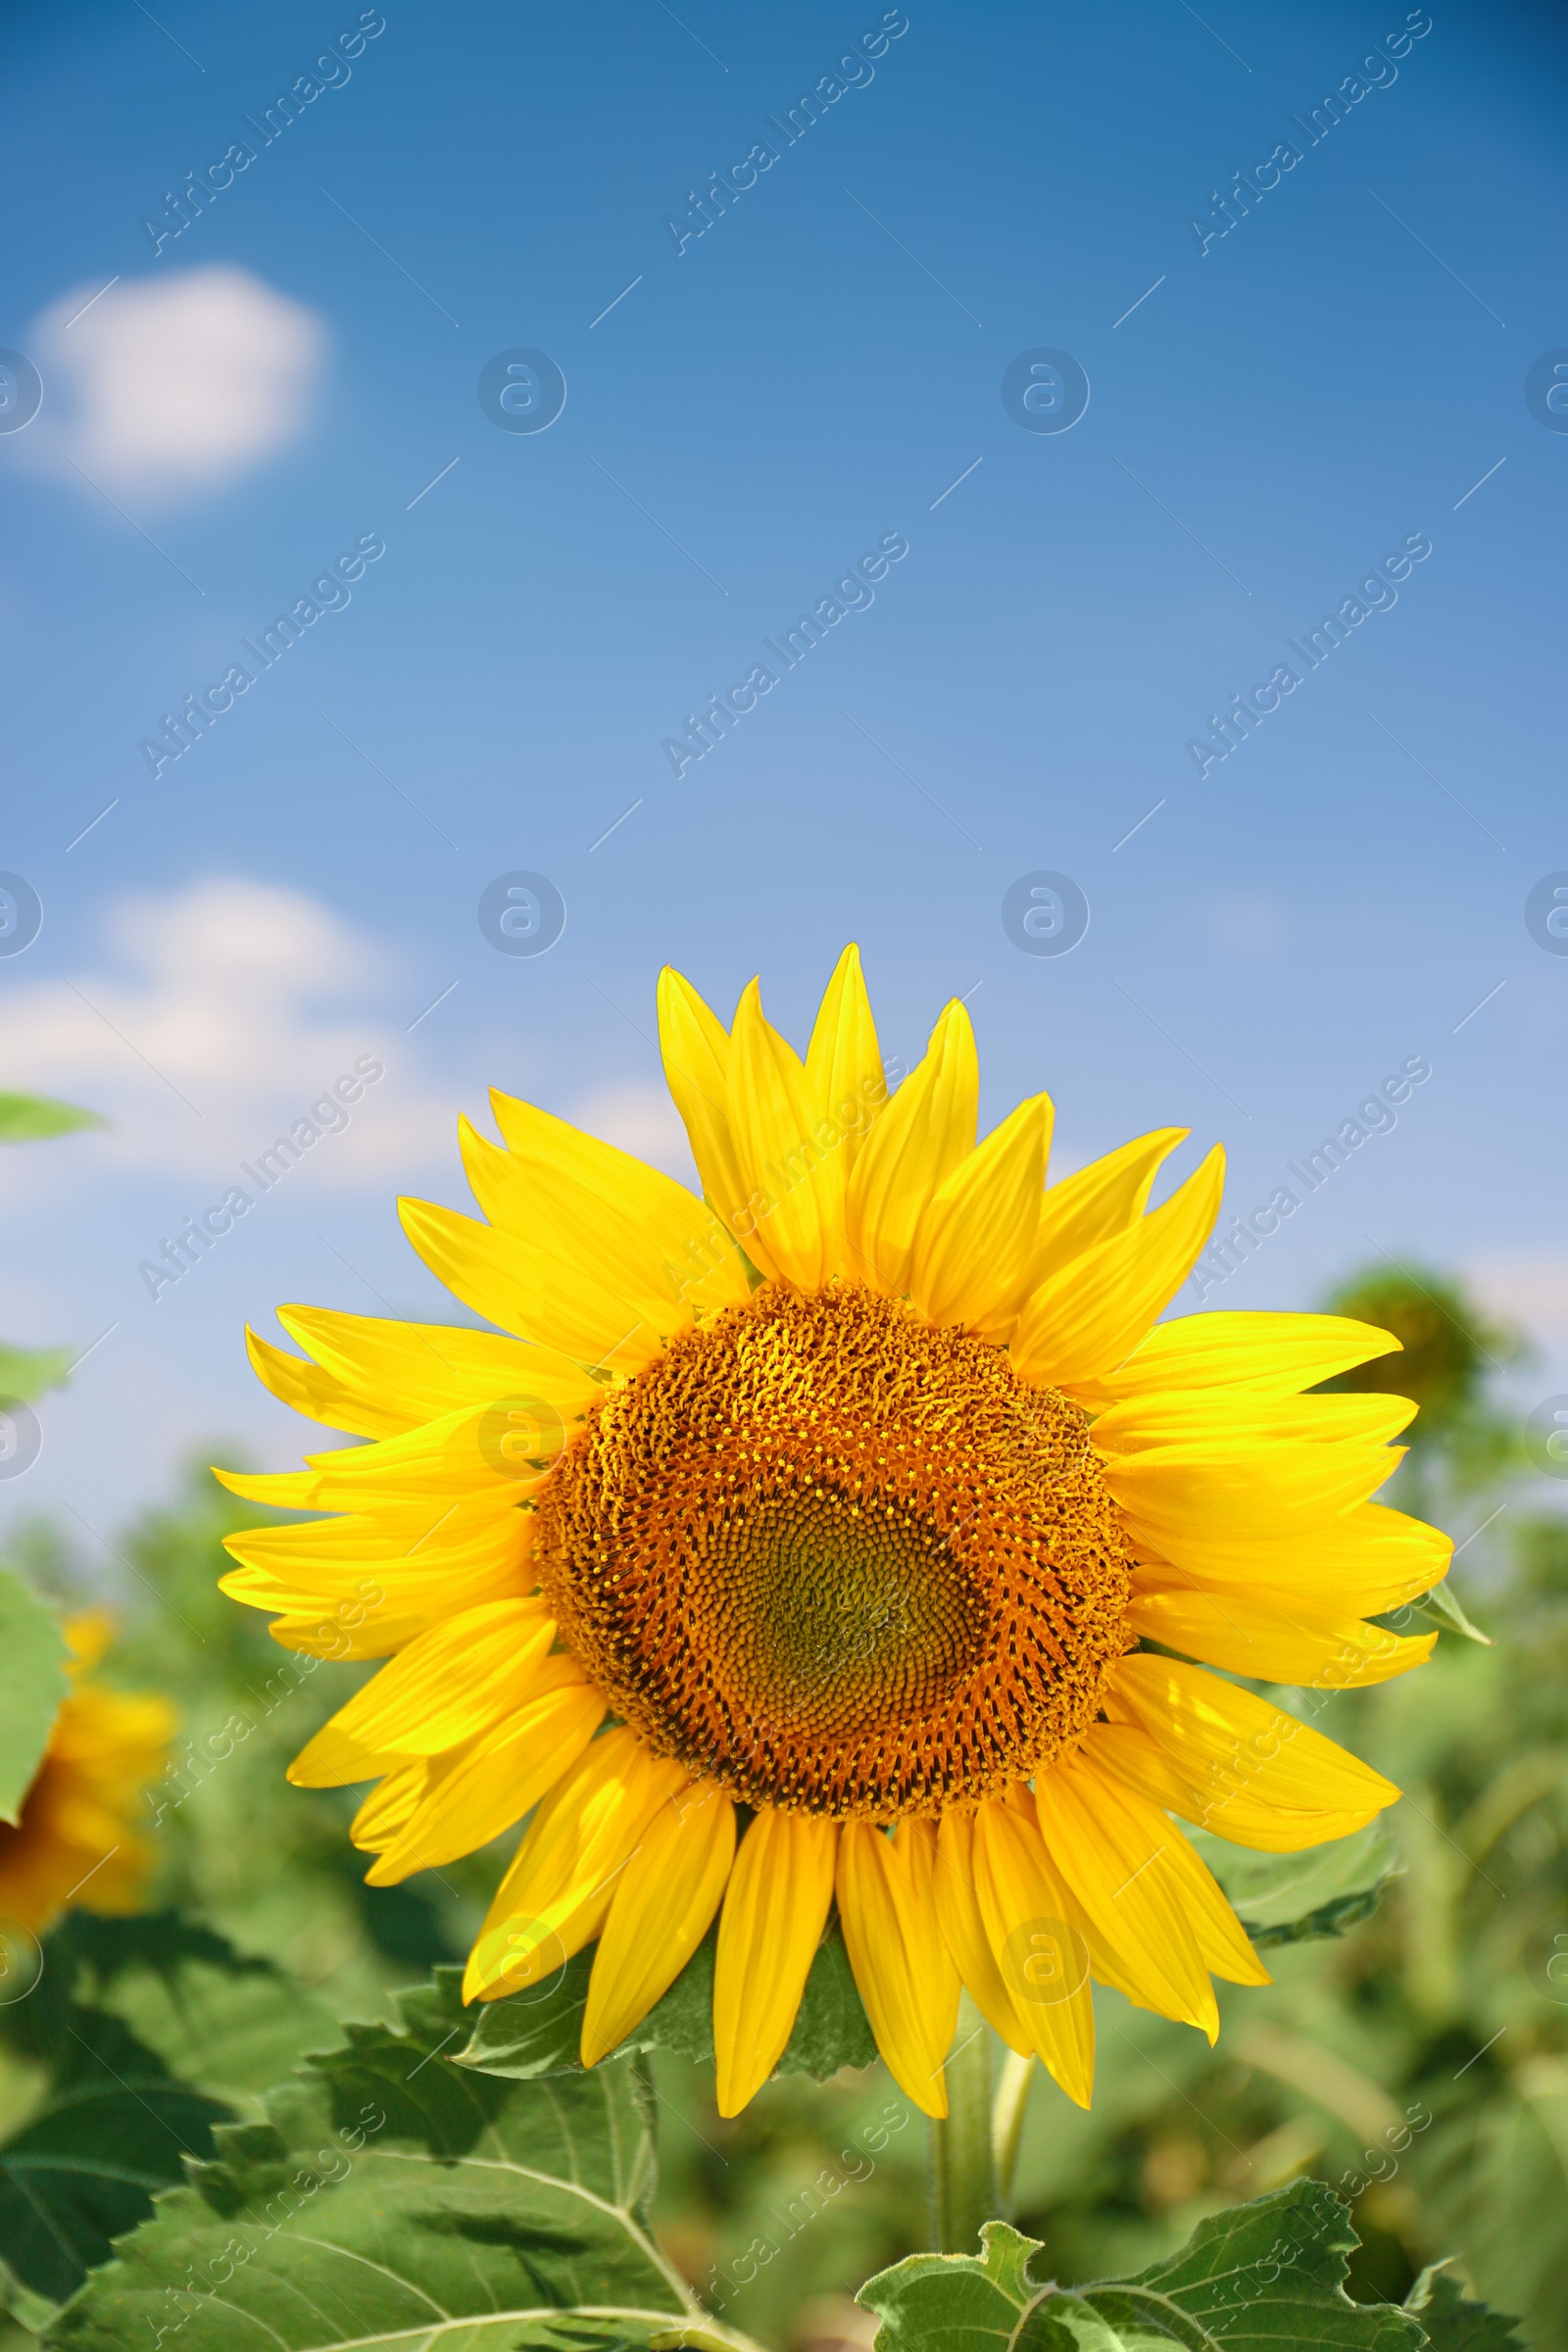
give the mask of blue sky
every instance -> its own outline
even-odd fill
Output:
[[[280,1299],[439,1312],[393,1218],[399,1189],[461,1200],[452,1120],[495,1082],[682,1166],[650,1041],[656,971],[674,960],[727,1012],[751,973],[798,1038],[843,941],[861,941],[888,1049],[911,1059],[945,998],[966,993],[981,1043],[989,1119],[1043,1084],[1056,1096],[1060,1167],[1164,1122],[1225,1140],[1244,1211],[1410,1058],[1432,1074],[1207,1303],[1296,1306],[1381,1250],[1464,1268],[1538,1335],[1529,1397],[1568,1385],[1562,1042],[1568,964],[1526,930],[1529,890],[1568,862],[1557,700],[1568,439],[1526,405],[1528,370],[1568,340],[1562,293],[1564,39],[1554,13],[1516,5],[1028,9],[664,6],[224,10],[94,4],[33,12],[10,32],[5,343],[40,370],[42,410],[0,441],[0,622],[11,679],[3,856],[43,902],[42,933],[0,966],[0,1078],[98,1104],[112,1127],[7,1159],[6,1336],[92,1347],[0,1515],[70,1505],[102,1534],[210,1438],[282,1466],[312,1438],[254,1390],[239,1336]],[[352,1115],[183,1281],[151,1299],[137,1266],[362,1055],[383,1065]],[[538,958],[497,954],[476,919],[486,885],[517,869],[544,874],[566,906],[564,935]],[[1001,921],[1008,886],[1039,870],[1068,874],[1090,904],[1088,934],[1060,958],[1021,954]],[[566,401],[545,431],[500,430],[477,393],[487,363],[518,348],[549,355]],[[1039,349],[1069,353],[1090,391],[1070,430],[1024,430],[1001,396],[1008,364]],[[886,542],[908,548],[789,670],[766,650]],[[1315,668],[1290,649],[1411,541],[1430,547]],[[268,669],[241,648],[368,543],[384,547]],[[679,777],[664,742],[760,663],[777,682]],[[248,662],[255,678],[177,760],[148,760],[164,715]],[[1301,681],[1201,775],[1188,743],[1285,663]],[[240,142],[254,157],[174,234],[167,197]],[[304,77],[318,91],[269,143],[246,124]],[[688,201],[718,172],[732,189],[699,237]],[[787,141],[787,110],[829,78],[820,118]]]

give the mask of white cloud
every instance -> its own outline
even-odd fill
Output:
[[[387,957],[318,901],[297,891],[238,880],[207,879],[170,897],[123,900],[106,921],[111,967],[9,990],[0,1057],[0,1087],[50,1093],[100,1110],[113,1122],[108,1132],[77,1140],[82,1158],[125,1167],[231,1180],[238,1159],[252,1158],[305,1117],[336,1080],[367,1059],[384,1067],[341,1125],[309,1149],[312,1180],[339,1188],[368,1185],[451,1160],[459,1098],[430,1088],[422,1057],[400,1020],[341,1007],[385,997],[395,980]],[[0,1165],[0,1179],[14,1192],[43,1180],[44,1153],[12,1153]]]
[[[302,431],[325,346],[325,329],[318,317],[234,266],[214,266],[164,277],[122,283],[94,299],[91,285],[67,293],[34,323],[27,342],[46,383],[43,411],[23,440],[24,455],[74,482],[84,473],[110,493],[154,499],[220,486],[289,445]]]

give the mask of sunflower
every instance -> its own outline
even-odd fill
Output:
[[[1093,2069],[1092,1979],[1215,2037],[1213,1976],[1259,1984],[1266,1973],[1175,1814],[1250,1847],[1292,1851],[1361,1828],[1399,1791],[1290,1711],[1226,1677],[1333,1690],[1379,1681],[1424,1659],[1432,1644],[1367,1623],[1442,1579],[1446,1539],[1371,1498],[1400,1458],[1388,1446],[1415,1408],[1390,1396],[1301,1393],[1398,1345],[1383,1331],[1335,1317],[1217,1311],[1158,1324],[1212,1227],[1222,1189],[1218,1149],[1152,1212],[1150,1188],[1185,1130],[1158,1129],[1047,1188],[1053,1103],[1037,1095],[977,1145],[978,1061],[966,1012],[950,1003],[920,1062],[890,1092],[855,949],[835,969],[803,1060],[765,1019],[754,982],[727,1031],[682,977],[661,978],[662,1052],[705,1197],[517,1099],[492,1097],[500,1148],[464,1123],[461,1150],[484,1221],[405,1200],[403,1226],[426,1265],[494,1331],[411,1325],[290,1306],[278,1318],[312,1362],[251,1338],[254,1364],[276,1396],[370,1444],[312,1456],[304,1473],[227,1478],[241,1495],[340,1517],[231,1537],[230,1594],[276,1613],[275,1638],[316,1654],[390,1659],[304,1749],[290,1775],[306,1787],[377,1782],[353,1824],[376,1886],[454,1861],[532,1815],[471,1952],[465,1995],[478,2001],[538,1985],[596,1938],[580,2046],[590,2067],[624,2040],[717,1921],[713,2003],[718,2106],[736,2114],[777,2064],[834,1906],[880,2051],[910,2099],[938,2117],[961,1984],[1002,2037],[1087,2105]]]
[[[171,1702],[156,1693],[122,1693],[84,1679],[110,1646],[112,1625],[100,1611],[87,1611],[73,1617],[66,1625],[73,1687],[59,1709],[41,1761],[23,1801],[18,1825],[0,1824],[0,1925],[41,1934],[73,1903],[98,1913],[124,1914],[138,1909],[154,1858],[152,1846],[135,1832],[146,1788],[164,1768],[178,1720]]]

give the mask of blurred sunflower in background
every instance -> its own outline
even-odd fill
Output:
[[[1301,1394],[1399,1346],[1387,1332],[1338,1316],[1216,1312],[1157,1325],[1214,1224],[1223,1179],[1219,1150],[1152,1213],[1151,1186],[1185,1130],[1158,1129],[1048,1188],[1052,1102],[1032,1097],[977,1146],[978,1068],[968,1015],[951,1003],[918,1065],[891,1093],[854,948],[828,986],[804,1060],[766,1022],[754,982],[727,1030],[676,973],[660,983],[663,1060],[705,1197],[520,1101],[493,1096],[500,1148],[463,1124],[462,1152],[484,1221],[406,1200],[404,1228],[428,1267],[495,1332],[410,1325],[289,1306],[278,1317],[311,1363],[252,1338],[253,1361],[273,1393],[312,1417],[372,1441],[282,1476],[226,1476],[242,1496],[342,1517],[231,1537],[228,1592],[277,1615],[276,1639],[299,1650],[391,1660],[308,1744],[290,1776],[307,1787],[377,1782],[353,1825],[377,1886],[457,1859],[533,1814],[471,1953],[465,1992],[485,2000],[533,1985],[597,1938],[580,2050],[590,2066],[621,2043],[718,1921],[712,2010],[720,2111],[742,2109],[780,2058],[833,1904],[883,2057],[911,2100],[938,2116],[961,1984],[1011,2049],[1038,2054],[1073,2100],[1090,2100],[1094,1979],[1215,2037],[1212,1979],[1268,1981],[1230,1907],[1172,1814],[1264,1850],[1299,1849],[1358,1830],[1399,1793],[1387,1780],[1226,1675],[1334,1690],[1380,1681],[1425,1659],[1435,1636],[1402,1639],[1368,1622],[1442,1581],[1449,1544],[1436,1529],[1374,1502],[1414,1407],[1388,1394]]]
[[[138,1832],[146,1788],[165,1771],[178,1719],[172,1702],[157,1693],[122,1693],[88,1678],[110,1647],[114,1629],[108,1616],[94,1609],[72,1616],[64,1628],[71,1654],[71,1690],[59,1708],[45,1750],[14,1825],[0,1822],[0,1927],[20,1926],[36,1936],[44,1933],[71,1904],[105,1915],[138,1910],[154,1861],[153,1847]]]

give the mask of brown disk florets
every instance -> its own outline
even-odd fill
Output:
[[[617,1710],[655,1748],[713,1777],[748,1803],[885,1819],[983,1797],[1045,1764],[1095,1720],[1107,1668],[1126,1648],[1127,1564],[1083,1413],[1056,1393],[1025,1387],[1000,1351],[956,1330],[931,1327],[899,1300],[845,1283],[811,1296],[775,1283],[672,1343],[663,1357],[608,1395],[540,1495],[537,1560],[563,1633]]]

